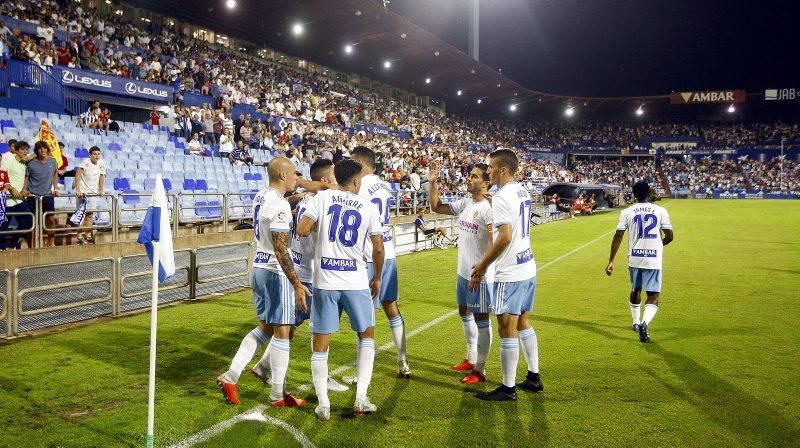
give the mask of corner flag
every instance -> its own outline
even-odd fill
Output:
[[[153,242],[159,242],[158,267],[158,281],[162,282],[175,274],[175,266],[173,248],[170,226],[170,216],[161,174],[156,176],[156,184],[151,203],[147,210],[143,225],[136,242],[144,245],[149,259],[155,269],[156,263],[154,259],[154,247]]]
[[[137,242],[144,245],[149,259],[153,267],[152,280],[150,339],[150,357],[148,389],[147,448],[154,448],[154,418],[157,319],[158,291],[158,283],[164,281],[176,273],[172,240],[170,228],[170,215],[161,174],[157,174],[155,190],[152,197],[151,204],[147,210],[143,226],[138,237]]]

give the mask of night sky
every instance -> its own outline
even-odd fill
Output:
[[[800,1],[685,0],[481,0],[481,21],[480,60],[528,88],[549,93],[582,96],[629,96],[666,94],[674,90],[725,89],[741,88],[754,92],[769,87],[800,87]],[[468,21],[467,0],[392,0],[389,8],[466,52]]]

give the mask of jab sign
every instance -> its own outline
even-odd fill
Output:
[[[798,97],[798,89],[792,88],[786,88],[782,89],[765,89],[764,100],[767,101],[795,101]]]
[[[106,75],[90,71],[59,66],[55,66],[53,70],[63,86],[135,97],[166,102],[171,101],[174,90],[171,86]]]
[[[727,90],[723,91],[709,91],[687,92],[671,92],[670,99],[671,104],[692,104],[715,103],[736,103],[745,102],[746,98],[746,94],[744,90]]]

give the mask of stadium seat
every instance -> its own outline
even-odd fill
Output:
[[[183,190],[186,191],[194,191],[196,188],[196,183],[194,179],[189,178],[185,179],[184,178],[183,186]]]
[[[114,181],[114,190],[118,191],[127,192],[131,190],[130,186],[130,182],[128,178],[115,178]]]
[[[204,179],[197,179],[195,183],[195,190],[198,191],[207,191],[208,189],[208,185],[206,180]]]

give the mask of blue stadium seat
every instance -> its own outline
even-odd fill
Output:
[[[113,142],[108,144],[108,150],[111,151],[119,152],[122,149],[120,144],[115,142]]]
[[[262,174],[259,172],[255,172],[257,173],[253,173],[253,180],[259,181],[263,181],[264,180]]]
[[[222,217],[222,210],[220,201],[209,201],[208,204],[210,206],[215,206],[212,208],[208,208],[207,211],[206,216],[210,218],[215,218],[217,219]]]
[[[130,196],[124,196],[122,197],[124,205],[135,205],[139,203],[141,199],[141,197],[137,195],[132,195]],[[129,190],[125,192],[128,193],[138,193],[138,191],[134,190]]]
[[[154,149],[154,153],[159,154],[166,154],[166,148],[163,146],[155,146]]]
[[[115,178],[114,181],[114,190],[119,191],[123,191],[125,192],[130,191],[130,182],[128,178]]]
[[[192,179],[186,178],[188,179],[184,179],[183,186],[183,190],[186,191],[194,191],[196,188],[196,183],[194,179]]]
[[[143,185],[144,191],[154,191],[155,189],[155,179],[151,178],[149,178],[144,180]]]
[[[4,143],[0,143],[0,154],[3,154],[9,151],[9,146],[7,143],[3,142]]]
[[[162,183],[166,192],[172,190],[172,184],[170,179],[168,178],[162,178]]]
[[[195,190],[198,191],[207,191],[208,189],[208,185],[206,180],[204,179],[197,179],[195,185]]]
[[[196,208],[197,207],[202,207],[200,208],[195,209],[195,215],[199,217],[203,217],[204,218],[208,216],[209,209],[205,207],[209,204],[205,201],[199,201],[195,203]]]

